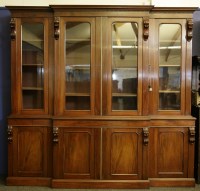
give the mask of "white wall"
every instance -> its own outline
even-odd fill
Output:
[[[200,5],[200,1],[198,0],[152,0],[152,5],[159,6],[157,7],[161,6],[162,8],[162,6],[167,7],[199,7]]]
[[[119,5],[153,5],[157,6],[176,7],[199,7],[200,5],[200,1],[198,0],[152,0],[0,0],[0,6],[9,6],[7,5],[14,6],[47,6],[53,4],[67,4],[80,4],[84,5],[89,4],[96,5],[101,4],[106,5],[110,4],[114,5],[118,4]]]

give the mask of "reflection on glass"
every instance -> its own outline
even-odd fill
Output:
[[[44,106],[44,27],[42,23],[23,23],[22,26],[22,93],[23,105],[23,109],[42,109]]]
[[[66,91],[66,104],[65,106],[66,110],[90,110],[90,76],[91,54],[91,29],[90,23],[81,22],[66,22],[65,39],[65,71],[66,77],[65,81]]]
[[[114,22],[112,28],[113,28],[112,33],[112,110],[137,110],[137,90],[138,76],[137,72],[138,52],[138,27],[137,23],[125,22]]]
[[[161,24],[159,28],[159,109],[162,110],[180,110],[180,83],[181,55],[181,26],[178,24]]]

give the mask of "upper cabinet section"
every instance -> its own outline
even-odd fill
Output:
[[[55,16],[54,28],[55,32],[55,72],[56,79],[55,92],[55,115],[82,116],[90,115],[117,116],[131,116],[159,114],[164,115],[182,115],[190,113],[190,103],[186,104],[190,100],[191,62],[192,14],[193,8],[155,8],[151,6],[58,6],[52,6]]]
[[[131,6],[75,5],[53,5],[49,7],[7,7],[12,11],[11,27],[12,61],[12,89],[13,93],[12,104],[14,114],[53,114],[57,116],[130,116],[165,115],[190,115],[191,67],[192,33],[192,14],[195,8],[158,8],[151,6]]]
[[[14,114],[48,114],[49,109],[48,105],[49,99],[49,78],[48,80],[49,72],[49,48],[48,48],[50,44],[48,39],[50,35],[49,30],[49,17],[48,8],[43,8],[40,13],[35,12],[34,9],[28,11],[33,11],[30,13],[26,10],[20,10],[25,13],[19,17],[19,10],[13,8],[13,12],[11,20],[11,30],[12,64],[12,95],[14,95],[12,98],[12,109]],[[32,14],[32,17],[29,15]]]
[[[54,25],[55,39],[55,93],[55,115],[77,116],[96,115],[142,115],[142,88],[143,90],[142,80],[143,58],[143,41],[148,41],[148,15],[153,6],[62,6],[57,5],[53,6],[55,17]],[[144,27],[144,21],[146,22]]]
[[[150,33],[151,39],[150,43],[153,48],[152,51],[150,48],[150,54],[151,58],[149,64],[152,70],[151,71],[152,75],[149,79],[151,84],[153,85],[152,91],[150,94],[150,102],[154,103],[150,109],[150,113],[155,114],[167,115],[182,114],[190,114],[190,105],[191,99],[190,95],[191,89],[191,63],[192,23],[192,18],[186,14],[187,12],[185,8],[185,10],[177,9],[178,10],[173,9],[168,12],[161,13],[160,10],[155,9],[150,20],[151,29]],[[174,17],[175,11],[182,13],[175,18]]]

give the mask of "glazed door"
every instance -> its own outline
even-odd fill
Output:
[[[155,57],[150,60],[150,65],[152,74],[150,77],[150,81],[153,85],[151,94],[150,109],[151,113],[158,114],[184,114],[186,110],[186,88],[190,87],[185,85],[187,80],[186,78],[190,70],[188,70],[186,74],[186,68],[192,63],[186,62],[187,58],[186,46],[188,45],[186,39],[186,21],[182,19],[171,20],[163,19],[156,20],[154,31],[152,30],[154,37],[152,40],[152,47],[156,48],[151,50]]]
[[[110,18],[105,21],[105,24],[102,29],[106,31],[103,34],[103,58],[102,62],[103,68],[103,90],[102,88],[103,94],[103,114],[108,115],[141,115],[142,111],[142,45],[142,19],[120,18]]]
[[[95,37],[95,18],[83,18],[85,17],[70,18],[70,17],[61,19],[60,24],[60,34],[59,40],[55,41],[57,48],[56,47],[57,54],[55,62],[56,62],[56,82],[55,80],[56,97],[57,97],[55,106],[57,114],[78,115],[83,115],[94,114],[95,94]]]
[[[12,39],[12,68],[13,66],[12,81],[13,85],[12,87],[13,95],[15,95],[12,99],[14,112],[16,113],[20,112],[26,114],[41,114],[48,113],[48,44],[48,19],[42,18],[36,18],[28,19],[24,18],[22,19],[16,20],[16,37]]]

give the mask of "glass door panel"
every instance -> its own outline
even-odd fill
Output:
[[[91,95],[90,97],[91,69],[91,27],[90,23],[84,22],[67,22],[65,26],[65,83],[65,110],[90,110],[91,106],[90,107],[90,103]]]
[[[112,110],[137,110],[137,100],[138,68],[138,27],[137,23],[131,22],[114,22],[112,28]]]
[[[44,108],[44,27],[43,23],[23,23],[22,26],[22,91],[23,109],[40,109]]]
[[[161,24],[159,27],[159,110],[180,110],[180,106],[181,102],[180,98],[181,88],[180,90],[181,82],[181,64],[182,60],[181,59],[182,57],[181,52],[182,54],[181,39],[181,28],[180,24]]]

